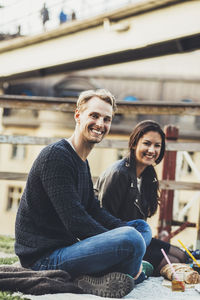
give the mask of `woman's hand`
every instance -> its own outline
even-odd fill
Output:
[[[132,279],[136,280],[140,275],[142,271],[142,263],[139,270],[139,271],[135,277]]]

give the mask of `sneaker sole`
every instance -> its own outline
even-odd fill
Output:
[[[76,279],[75,282],[76,285],[83,290],[83,292],[87,294],[91,294],[103,297],[116,298],[121,298],[125,296],[129,293],[131,292],[135,285],[133,278],[129,275],[117,272],[112,272],[114,273],[109,273],[101,277],[95,277],[87,275],[84,275]]]

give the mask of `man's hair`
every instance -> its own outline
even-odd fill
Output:
[[[93,97],[97,97],[104,101],[108,103],[112,106],[113,110],[113,112],[115,112],[117,107],[115,98],[108,90],[104,89],[98,89],[96,90],[89,90],[81,92],[77,101],[77,109],[81,109],[83,105]]]

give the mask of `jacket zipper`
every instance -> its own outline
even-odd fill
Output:
[[[146,218],[144,213],[141,209],[139,205],[135,202],[137,199],[134,201],[134,205],[138,208],[140,212],[144,217],[145,218]],[[130,185],[132,189],[134,186],[134,184],[132,180],[131,182],[131,185]]]
[[[134,204],[139,210],[141,214],[145,217],[145,214],[144,213],[141,209],[139,205],[137,205],[134,201]]]

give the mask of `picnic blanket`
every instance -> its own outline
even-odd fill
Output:
[[[61,293],[78,293],[78,294],[82,293],[82,290],[75,286],[70,280],[70,276],[67,272],[60,270],[36,271],[31,270],[20,267],[15,267],[11,265],[0,265],[0,291],[8,291],[15,292],[17,291],[25,294],[38,295],[50,294]]]
[[[56,294],[56,300],[104,300],[102,299],[109,300],[109,298],[105,298],[92,295],[82,294],[80,290],[70,281],[70,276],[67,272],[58,270],[42,271],[34,271],[27,269],[5,265],[4,265],[0,267],[0,290],[8,290],[13,292],[17,291],[22,293],[31,300],[55,300],[55,292]],[[184,292],[172,292],[170,288],[163,284],[163,277],[151,277],[140,284],[136,285],[134,289],[126,296],[123,298],[133,300],[200,300],[200,293],[193,288],[189,288]]]

